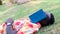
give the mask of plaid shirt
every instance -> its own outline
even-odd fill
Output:
[[[35,24],[33,23],[28,19],[21,18],[19,19],[14,21],[13,27],[17,30],[17,34],[33,34],[33,32],[38,31],[40,27],[40,24],[39,23]],[[1,29],[4,30],[6,29]]]

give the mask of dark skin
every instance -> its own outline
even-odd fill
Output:
[[[7,34],[16,34],[17,32],[15,29],[13,29],[13,23],[14,23],[14,20],[12,18],[8,18],[7,21],[4,23],[7,24],[6,31]],[[9,24],[10,23],[10,24]],[[9,25],[8,24],[9,24]]]

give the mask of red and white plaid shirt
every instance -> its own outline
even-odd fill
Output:
[[[38,31],[41,26],[39,23],[35,24],[30,21],[31,20],[26,18],[25,20],[25,18],[21,18],[19,19],[14,21],[13,27],[18,31],[17,34],[32,34],[36,31]],[[2,29],[0,29],[1,30],[3,30],[3,33],[7,32],[5,31],[6,25],[5,24],[1,27]],[[0,33],[1,33],[1,32],[0,31]]]

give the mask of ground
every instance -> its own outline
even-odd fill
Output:
[[[5,22],[7,18],[11,17],[15,19],[15,20],[22,17],[25,18],[27,17],[33,13],[40,9],[43,9],[44,11],[48,11],[52,13],[53,13],[53,14],[55,18],[55,23],[53,25],[41,28],[38,32],[37,34],[60,34],[60,0],[40,0],[38,1],[33,1],[20,5],[14,4],[14,5],[10,7],[6,5],[4,5],[0,6],[0,23],[4,23]]]

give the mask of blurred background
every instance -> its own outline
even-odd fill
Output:
[[[10,17],[10,18],[14,18],[14,20],[16,20],[20,18],[26,18],[31,14],[35,12],[40,9],[43,9],[44,11],[48,11],[52,13],[53,13],[53,14],[55,18],[55,23],[53,25],[41,28],[37,33],[38,34],[60,34],[60,0],[0,0],[0,23],[4,23],[6,20],[6,19]]]

